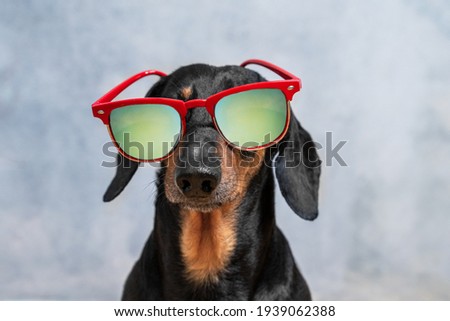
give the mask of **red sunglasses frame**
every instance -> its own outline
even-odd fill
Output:
[[[168,75],[158,70],[147,70],[139,73],[129,78],[112,89],[92,104],[92,108],[93,116],[101,119],[107,128],[112,141],[117,148],[121,155],[133,161],[140,162],[156,162],[161,161],[169,157],[173,152],[178,142],[176,143],[168,154],[160,158],[148,160],[146,159],[138,159],[126,154],[118,144],[112,132],[110,125],[110,114],[112,110],[129,105],[152,104],[162,104],[167,105],[175,109],[180,116],[181,122],[181,137],[185,135],[186,127],[186,117],[188,110],[193,108],[204,107],[210,115],[216,129],[227,143],[239,149],[248,150],[254,150],[263,149],[278,143],[285,135],[288,129],[290,118],[290,111],[289,104],[295,93],[301,90],[302,86],[301,79],[297,77],[285,70],[273,64],[263,60],[255,59],[251,59],[242,63],[240,66],[245,67],[252,64],[264,67],[281,76],[285,80],[268,81],[253,83],[235,87],[225,90],[211,96],[206,99],[195,99],[186,101],[168,98],[153,97],[135,98],[113,101],[117,96],[134,83],[143,78],[152,75],[163,77]],[[216,105],[219,100],[226,96],[253,89],[278,89],[282,91],[286,99],[287,116],[285,125],[281,134],[273,141],[265,145],[248,148],[238,146],[229,141],[221,131],[216,121],[214,110]]]

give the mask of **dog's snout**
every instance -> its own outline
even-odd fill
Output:
[[[220,183],[221,177],[221,154],[217,140],[217,132],[213,129],[209,127],[200,127],[184,137],[184,139],[178,147],[177,162],[177,166],[174,173],[175,184],[182,195],[193,200],[196,198],[207,198],[211,196]]]
[[[220,174],[218,173],[213,174],[209,173],[180,173],[176,178],[176,183],[181,192],[187,197],[209,197],[216,188],[220,181]]]

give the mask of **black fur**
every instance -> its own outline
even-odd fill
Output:
[[[275,223],[274,176],[271,166],[262,166],[257,174],[253,178],[237,212],[237,243],[226,270],[222,272],[217,283],[209,283],[202,286],[197,286],[186,280],[179,242],[181,230],[178,205],[172,203],[165,197],[164,182],[165,169],[164,164],[158,174],[154,229],[149,238],[139,259],[134,266],[126,282],[122,299],[127,300],[310,300],[311,296],[307,285],[296,266],[287,241]],[[312,220],[317,217],[317,195],[319,183],[320,163],[312,139],[291,113],[291,121],[288,133],[279,145],[265,153],[265,164],[275,164],[277,177],[282,194],[293,211],[304,219]],[[216,67],[200,64],[180,68],[170,75],[163,78],[150,89],[147,96],[181,99],[179,90],[187,85],[193,87],[192,98],[205,98],[222,90],[243,84],[264,81],[260,75],[250,70],[236,66]],[[116,175],[104,197],[104,201],[111,201],[120,193],[136,171],[138,164],[124,159],[120,156]],[[197,108],[189,111],[187,118],[188,132],[195,132],[202,128],[213,128],[212,121],[204,108]],[[277,153],[278,157],[272,161]]]

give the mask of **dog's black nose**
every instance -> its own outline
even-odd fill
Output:
[[[221,155],[217,141],[217,133],[212,127],[201,127],[183,137],[182,141],[178,147],[179,151],[177,159],[177,166],[174,177],[175,183],[183,195],[190,198],[206,198],[212,195],[214,191],[220,183],[221,177]]]
[[[219,183],[220,179],[219,173],[215,174],[199,173],[185,173],[177,175],[176,179],[176,183],[181,192],[187,197],[206,197],[210,195],[216,188]]]

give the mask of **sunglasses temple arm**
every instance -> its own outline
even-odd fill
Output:
[[[127,88],[137,81],[147,76],[153,75],[157,75],[161,77],[165,77],[166,75],[165,73],[155,70],[148,70],[137,74],[129,78],[112,89],[93,104],[94,105],[107,102],[110,102],[115,98],[122,92]]]
[[[245,67],[250,64],[259,65],[268,69],[277,74],[281,77],[287,80],[292,79],[299,79],[299,78],[287,71],[273,64],[263,60],[257,59],[251,59],[244,61],[241,65],[241,67]]]

